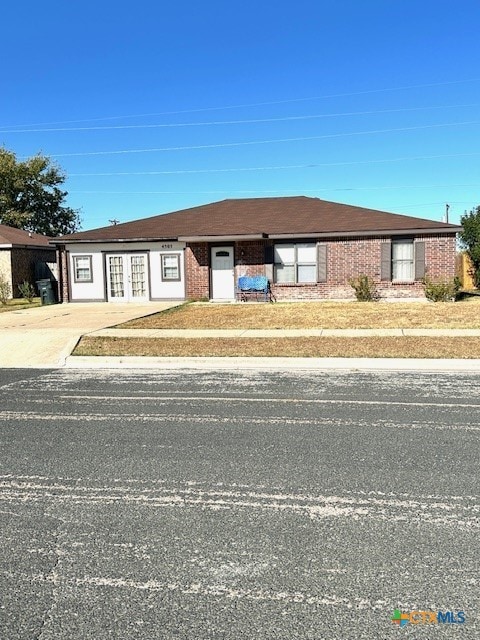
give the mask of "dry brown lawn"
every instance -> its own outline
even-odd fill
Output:
[[[218,356],[227,357],[355,357],[420,358],[480,358],[480,338],[455,337],[450,339],[427,337],[326,338],[322,337],[265,339],[251,338],[247,339],[237,338],[200,338],[196,339],[83,337],[73,355],[128,356],[210,357]]]
[[[426,303],[416,302],[394,303],[328,302],[259,304],[255,303],[233,304],[191,303],[163,312],[128,322],[119,326],[123,328],[162,329],[313,329],[324,328],[328,329],[385,328],[480,328],[480,297],[472,297],[464,301],[453,303]]]

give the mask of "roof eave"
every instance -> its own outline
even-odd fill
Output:
[[[37,249],[54,250],[54,247],[49,246],[49,244],[37,244],[27,243],[29,244],[21,243],[0,243],[0,249]]]
[[[459,233],[464,229],[460,226],[452,226],[446,227],[391,229],[383,229],[340,231],[315,231],[304,233],[273,233],[206,235],[184,235],[164,237],[105,238],[96,239],[88,238],[55,238],[50,240],[49,244],[57,245],[78,244],[128,243],[143,242],[163,242],[167,241],[194,242],[225,242],[259,240],[268,238],[273,240],[290,239],[354,237],[373,237],[415,235],[445,234],[450,235]]]
[[[232,234],[222,235],[213,235],[191,236],[179,236],[178,239],[179,241],[188,242],[227,242],[238,241],[261,240],[266,238],[268,234],[260,233],[255,234],[246,234],[236,235]]]
[[[50,244],[58,245],[75,244],[84,244],[82,243],[91,244],[118,243],[152,242],[178,241],[178,237],[156,237],[148,238],[150,237],[127,238],[104,238],[100,239],[82,238],[74,238],[70,239],[64,238],[57,238],[50,240]]]
[[[352,231],[345,231],[341,232],[337,231],[315,232],[296,234],[268,234],[269,238],[275,240],[294,238],[302,239],[309,238],[328,238],[351,237],[373,237],[394,236],[444,234],[453,235],[462,231],[462,226],[445,228],[446,227],[397,229],[374,230]]]

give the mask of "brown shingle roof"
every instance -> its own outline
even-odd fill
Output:
[[[152,239],[174,239],[202,237],[241,236],[312,235],[366,233],[396,232],[416,230],[454,232],[459,230],[458,226],[424,219],[389,213],[307,197],[286,197],[242,199],[231,199],[135,221],[64,236],[56,241],[94,241]]]
[[[49,244],[50,238],[46,236],[0,224],[0,244],[41,247],[52,248]]]

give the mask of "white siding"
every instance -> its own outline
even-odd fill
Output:
[[[164,241],[166,242],[149,242],[127,243],[120,242],[96,244],[76,244],[67,246],[69,258],[69,278],[71,297],[72,301],[106,300],[106,278],[105,255],[109,253],[126,253],[142,251],[148,254],[149,274],[149,299],[185,299],[184,251],[185,243]],[[162,282],[161,273],[161,254],[174,254],[179,256],[180,270],[180,281]],[[73,256],[91,256],[92,262],[93,282],[74,282],[74,264]]]

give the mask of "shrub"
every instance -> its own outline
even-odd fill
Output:
[[[29,281],[24,281],[23,283],[18,285],[18,287],[21,297],[25,298],[30,304],[37,293],[33,285]]]
[[[443,302],[454,301],[457,299],[461,284],[459,278],[432,280],[426,276],[422,281],[424,287],[425,295],[428,300],[435,302]]]
[[[378,299],[378,295],[376,289],[374,281],[367,274],[361,274],[355,278],[347,280],[354,290],[357,301],[374,301]]]
[[[11,296],[11,286],[8,278],[2,273],[0,273],[0,302],[2,305],[6,305],[8,300]]]

